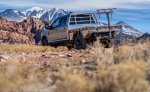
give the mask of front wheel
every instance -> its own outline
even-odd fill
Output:
[[[48,46],[48,42],[46,38],[43,38],[41,42],[42,44],[42,46]]]
[[[85,50],[86,48],[86,41],[81,34],[77,34],[77,35],[74,40],[74,48],[78,50],[83,49]]]

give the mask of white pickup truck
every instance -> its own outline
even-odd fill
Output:
[[[109,36],[108,30],[106,33],[100,31],[99,26],[97,19],[95,15],[95,13],[71,13],[71,14],[60,17],[55,20],[51,25],[47,24],[45,24],[45,28],[41,35],[42,40],[41,41],[42,45],[45,46],[49,44],[51,45],[56,44],[54,45],[60,44],[64,44],[68,46],[72,46],[76,49],[78,50],[81,49],[86,49],[88,43],[91,43],[95,41],[97,37],[103,37],[103,35],[107,38],[106,36],[110,37]],[[110,39],[106,39],[104,43],[110,43]]]

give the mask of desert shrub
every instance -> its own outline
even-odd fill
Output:
[[[147,68],[145,64],[141,63],[134,62],[132,63],[121,63],[117,65],[115,65],[108,67],[105,65],[99,65],[98,69],[97,78],[95,84],[96,82],[95,86],[96,84],[95,92],[147,92],[148,88],[149,85],[147,80],[146,79],[146,72]]]
[[[120,47],[119,48],[118,52],[114,53],[114,57],[117,61],[115,62],[127,62],[125,61],[130,62],[139,60],[138,61],[146,62],[150,62],[150,45],[146,44],[140,44],[136,45],[130,46],[125,45]]]
[[[93,52],[94,50],[94,57],[96,62],[100,64],[101,63],[102,64],[106,64],[110,65],[114,64],[114,59],[113,48],[106,48],[108,49],[104,48],[104,46],[97,41],[96,41],[93,47],[92,48]]]
[[[57,84],[57,87],[56,92],[93,92],[94,87],[93,83],[85,78],[86,77],[78,73],[74,73],[76,74],[69,72],[71,71],[63,71],[59,77],[60,82]]]
[[[0,92],[149,92],[148,90],[150,77],[150,73],[148,73],[150,64],[150,44],[143,44],[128,46],[124,46],[118,47],[117,51],[115,51],[115,48],[111,48],[105,49],[99,43],[87,50],[90,54],[88,56],[93,58],[91,62],[80,62],[73,64],[74,56],[61,58],[58,56],[52,58],[49,65],[47,65],[43,62],[47,62],[52,57],[45,59],[45,56],[39,57],[30,57],[26,58],[26,61],[30,61],[30,63],[26,62],[19,62],[23,60],[12,59],[11,58],[5,59],[1,62],[0,60]],[[62,46],[57,48],[49,47],[36,46],[26,45],[7,45],[3,44],[5,45],[0,45],[0,54],[7,53],[6,55],[10,53],[14,53],[18,54],[23,53],[39,53],[37,54],[51,52],[55,51],[56,52],[67,51],[68,49]],[[82,66],[88,65],[87,66],[92,64],[95,70],[88,70]],[[85,54],[81,51],[77,51],[73,50],[74,54],[78,53]],[[87,72],[90,72],[91,76],[86,75]],[[54,59],[55,64],[51,63]],[[65,67],[68,62],[70,64]],[[56,62],[61,60],[63,62]],[[82,57],[83,59],[86,57]],[[69,60],[73,59],[72,61]]]
[[[27,81],[24,74],[26,71],[23,71],[22,68],[19,67],[19,62],[18,64],[17,60],[11,59],[13,60],[7,60],[7,62],[3,63],[5,62],[0,62],[0,91],[3,92],[16,92],[14,91],[18,92],[20,91],[19,88],[20,87],[24,85]]]
[[[49,83],[46,78],[48,78],[50,73],[49,71],[46,71],[39,68],[37,69],[33,67],[34,68],[27,67],[27,66],[22,64],[17,61],[19,60],[12,59],[10,60],[5,61],[7,62],[0,62],[0,92],[38,92],[36,91],[41,92],[50,92],[47,90],[50,90],[48,83],[49,85]]]

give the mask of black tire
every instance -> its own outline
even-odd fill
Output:
[[[42,38],[42,42],[41,40],[42,46],[48,46],[48,42],[46,38],[44,38],[46,37]]]
[[[78,50],[83,49],[85,50],[87,46],[86,45],[86,41],[83,37],[82,34],[77,34],[74,40],[74,48]]]
[[[110,48],[111,43],[109,42],[111,41],[106,40],[104,46],[106,48]]]
[[[112,46],[112,44],[110,40],[104,39],[106,40],[102,40],[101,42],[105,49],[106,48],[111,48]]]
[[[73,47],[73,45],[67,45],[67,47],[70,51]]]

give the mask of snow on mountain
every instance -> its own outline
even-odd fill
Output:
[[[32,8],[25,11],[29,11],[35,11],[33,10],[39,11],[44,9],[40,7],[32,7]]]
[[[143,33],[131,26],[123,21],[120,21],[114,25],[118,25],[121,26],[121,30],[119,30],[118,34],[127,35],[128,36],[139,37],[143,35]],[[99,25],[102,26],[107,26],[108,24],[101,22],[99,22]]]
[[[39,18],[45,13],[47,12],[47,9],[45,9],[38,7],[32,7],[32,8],[27,10],[23,12],[26,16],[30,16],[34,17]]]
[[[61,9],[58,8],[46,9],[38,7],[32,7],[32,8],[25,10],[27,11],[21,12],[20,11],[13,9],[8,9],[3,12],[0,13],[0,16],[6,18],[7,20],[14,21],[21,21],[25,19],[30,16],[37,18],[48,20],[53,21],[58,17],[65,15],[70,13],[71,12]]]
[[[144,34],[133,27],[122,21],[119,22],[115,25],[121,25],[122,26],[122,30],[120,32],[125,35],[127,35],[135,37],[139,37]]]
[[[61,16],[66,15],[70,13],[69,11],[66,11],[62,9],[56,8],[54,8],[49,10],[39,18],[43,19],[47,19],[53,21],[57,18]]]
[[[47,9],[42,8],[38,7],[32,7],[32,8],[27,10],[24,12],[23,13],[27,16],[31,16],[37,18],[48,20],[54,21],[56,18],[67,14],[70,12],[68,11],[66,11],[62,9],[57,8]]]
[[[0,16],[6,18],[7,20],[14,21],[22,21],[20,20],[24,19],[25,15],[21,12],[17,10],[13,9],[8,9],[0,13]]]

